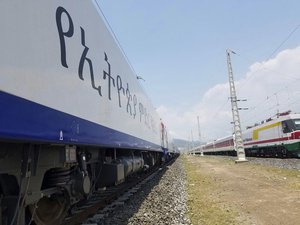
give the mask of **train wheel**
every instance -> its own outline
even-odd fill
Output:
[[[32,220],[34,221],[36,225],[54,225],[61,224],[62,220],[65,218],[70,205],[68,198],[64,194],[60,195],[56,194],[54,194],[49,197],[45,197],[41,198],[37,204],[29,206],[29,210],[32,216]]]
[[[287,157],[287,152],[285,148],[283,147],[282,147],[280,152],[279,157],[282,158],[282,159]]]

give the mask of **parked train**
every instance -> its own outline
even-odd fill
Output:
[[[263,122],[252,127],[248,127],[242,134],[245,151],[246,156],[279,157],[291,157],[300,158],[300,114],[291,114],[289,112],[279,114],[274,118],[270,118]],[[202,151],[205,154],[236,155],[234,143],[233,136],[228,136],[206,144],[194,152],[199,153]]]
[[[103,20],[96,0],[36,1],[19,1],[0,1],[0,27],[1,31],[0,44],[0,128],[0,224],[28,224],[30,220],[35,224],[52,225],[60,223],[71,206],[83,199],[87,198],[96,190],[104,186],[115,185],[124,182],[128,176],[159,164],[168,155],[172,153],[169,146],[166,129],[139,83],[135,75]]]

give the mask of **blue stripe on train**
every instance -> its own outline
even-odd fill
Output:
[[[129,148],[162,151],[160,146],[133,136],[126,134],[92,122],[67,114],[22,98],[11,95],[0,91],[0,139],[10,139],[31,142],[56,143],[63,144],[89,145],[102,146],[117,148]]]

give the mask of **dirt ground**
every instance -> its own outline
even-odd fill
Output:
[[[185,163],[195,175],[193,179],[189,179],[189,173],[187,169],[187,174],[189,182],[189,187],[200,190],[205,190],[206,193],[189,192],[190,202],[195,203],[196,195],[203,195],[199,198],[206,198],[205,202],[213,202],[222,210],[234,212],[234,222],[228,222],[225,224],[262,225],[300,225],[300,171],[274,168],[246,163],[241,163],[235,164],[232,160],[214,157],[184,156]],[[212,223],[195,218],[193,215],[202,213],[210,206],[205,206],[192,206],[190,213],[192,214],[191,219],[193,224],[222,224],[222,218]],[[206,184],[212,188],[205,186],[205,179],[211,181]],[[204,181],[195,181],[195,176]]]

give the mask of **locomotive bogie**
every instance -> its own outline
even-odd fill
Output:
[[[161,162],[162,153],[154,151],[143,152],[138,150],[98,148],[92,147],[71,147],[31,144],[23,144],[19,143],[11,144],[0,144],[0,149],[2,154],[0,160],[1,165],[0,180],[0,191],[2,208],[8,209],[9,213],[2,211],[5,215],[2,224],[12,220],[12,212],[16,207],[20,203],[18,199],[22,196],[22,201],[23,211],[27,207],[29,211],[34,213],[35,220],[41,222],[49,219],[46,212],[50,206],[60,208],[56,213],[60,213],[57,220],[50,222],[54,224],[64,218],[70,206],[86,198],[93,192],[100,188],[107,186],[117,185],[125,181],[129,176],[133,176],[138,173],[143,172]],[[73,156],[65,156],[75,149],[76,161],[74,161]],[[19,216],[25,213],[26,212],[19,212]]]

